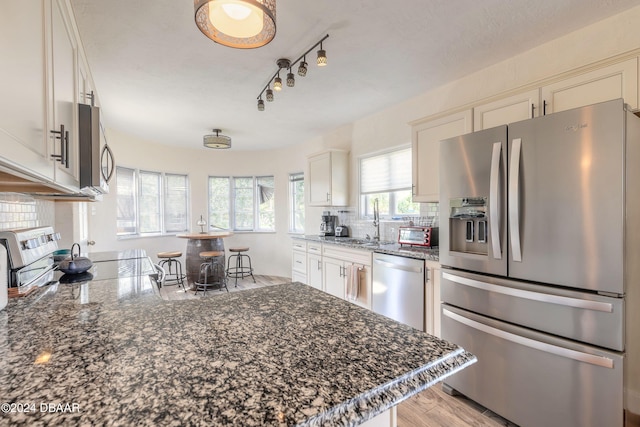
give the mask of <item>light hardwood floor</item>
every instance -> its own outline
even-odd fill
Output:
[[[438,384],[410,398],[398,406],[398,427],[451,427],[474,426],[484,427],[515,426],[472,401],[461,396],[449,396],[440,389],[442,385]],[[239,280],[236,288],[234,279],[229,280],[228,285],[229,292],[233,292],[290,282],[290,278],[274,276],[255,275],[256,283],[250,277]],[[178,300],[208,297],[214,297],[224,291],[210,289],[204,297],[201,291],[197,295],[191,290],[184,291],[181,287],[173,285],[162,287],[160,291],[162,297],[167,300]]]

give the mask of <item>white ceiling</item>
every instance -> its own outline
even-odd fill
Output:
[[[79,29],[99,95],[106,126],[158,143],[197,148],[202,146],[202,137],[216,127],[233,139],[233,150],[255,150],[276,148],[302,142],[483,68],[582,27],[638,5],[636,0],[277,0],[277,35],[271,43],[259,49],[234,49],[217,44],[205,37],[195,26],[193,0],[71,0]],[[309,70],[305,78],[297,76],[295,88],[284,87],[262,113],[257,110],[257,96],[277,69],[277,58],[295,60],[327,33],[331,36],[323,44],[328,56],[328,67],[320,68],[315,65],[315,48],[307,59]]]

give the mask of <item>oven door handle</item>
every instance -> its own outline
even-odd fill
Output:
[[[613,359],[581,352],[550,344],[521,336],[492,327],[452,312],[443,308],[442,313],[453,320],[472,328],[504,340],[541,351],[562,357],[601,367],[612,369],[614,368],[614,363]]]

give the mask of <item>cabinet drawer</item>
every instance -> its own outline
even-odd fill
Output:
[[[307,252],[310,253],[321,254],[322,252],[322,243],[308,242],[307,245]]]
[[[307,242],[302,240],[293,240],[292,243],[292,247],[294,250],[305,251],[307,250]]]
[[[301,252],[295,251],[293,251],[292,258],[292,270],[298,272],[305,274],[306,274],[306,254]]]
[[[323,256],[330,257],[347,261],[351,263],[371,266],[372,252],[368,250],[351,249],[336,245],[323,245]]]

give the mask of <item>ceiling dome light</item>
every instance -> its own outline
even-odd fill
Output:
[[[220,134],[221,129],[213,129],[213,132],[215,132],[215,135],[211,134],[212,135],[205,135],[203,138],[203,145],[208,148],[221,149],[227,149],[231,147],[231,138],[227,136]]]
[[[196,26],[210,39],[220,44],[235,48],[256,48],[266,45],[274,38],[276,31],[276,0],[194,0]]]

